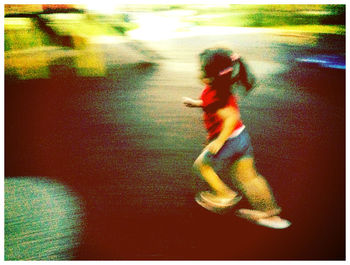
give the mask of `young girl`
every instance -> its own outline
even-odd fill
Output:
[[[212,48],[204,50],[200,55],[201,78],[205,86],[199,99],[183,98],[183,103],[188,107],[201,107],[204,112],[204,123],[208,133],[208,144],[196,160],[194,164],[194,169],[209,185],[213,191],[204,191],[197,193],[196,202],[210,211],[219,212],[230,208],[240,201],[241,197],[224,183],[216,173],[221,169],[229,169],[230,175],[236,187],[245,195],[253,209],[241,209],[236,212],[239,216],[262,225],[274,228],[287,228],[291,223],[279,217],[281,210],[276,203],[272,192],[267,182],[256,170],[254,164],[253,150],[249,136],[241,119],[236,97],[230,92],[234,83],[241,83],[248,91],[253,88],[254,80],[250,75],[244,62],[237,54],[233,54],[231,50],[224,48]]]

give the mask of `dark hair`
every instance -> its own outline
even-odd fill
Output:
[[[211,87],[217,91],[217,96],[219,100],[219,104],[223,106],[226,104],[230,94],[231,94],[232,85],[236,83],[243,84],[247,91],[252,89],[255,83],[254,77],[248,70],[247,66],[241,58],[238,58],[234,60],[232,59],[233,53],[230,49],[224,48],[210,48],[205,50],[199,55],[201,64],[202,78],[207,78],[211,80]],[[238,73],[229,68],[234,66],[239,67]],[[224,70],[228,69],[228,71]]]

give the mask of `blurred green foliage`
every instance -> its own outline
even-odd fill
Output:
[[[5,32],[4,36],[5,44],[5,51],[22,49],[26,49],[34,47],[40,47],[50,45],[52,45],[49,35],[48,37],[39,27],[37,21],[30,18],[24,17],[14,17],[12,18],[5,18],[4,22]],[[21,41],[17,41],[19,36]]]
[[[345,34],[345,5],[303,4],[304,5],[288,4],[262,5],[256,5],[250,4],[246,5],[238,4],[232,4],[230,5],[183,5],[173,6],[169,5],[157,6],[153,6],[153,11],[161,11],[174,9],[193,10],[197,13],[192,16],[185,18],[185,21],[201,26],[223,26],[246,27],[274,27],[297,26],[306,26],[317,25],[328,26],[323,28],[324,32],[332,28],[329,26],[333,26],[331,33],[335,32]],[[322,28],[317,27],[318,31]],[[336,31],[334,27],[338,28]]]

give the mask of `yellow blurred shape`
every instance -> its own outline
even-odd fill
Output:
[[[294,45],[298,45],[302,46],[304,45],[313,46],[317,46],[319,40],[320,34],[330,34],[345,35],[345,27],[343,28],[337,25],[297,25],[295,26],[285,26],[276,28],[278,36],[279,35],[288,37],[288,43]]]
[[[40,48],[44,47],[44,36],[35,26],[30,18],[5,18],[5,70],[6,74],[14,75],[21,79],[48,78],[49,74],[48,63],[49,59],[46,52],[40,52]]]
[[[5,9],[5,15],[23,13],[33,13],[42,12],[43,10],[42,5],[40,4],[6,4],[4,5]]]
[[[52,14],[42,15],[42,17],[48,20],[50,25],[53,29],[58,35],[73,35],[84,36],[88,37],[102,35],[115,35],[115,32],[109,25],[97,22],[92,19],[90,19],[89,15],[83,14],[71,13],[66,14]]]
[[[33,36],[34,31],[32,23],[29,18],[5,18],[4,24],[5,28],[5,50],[16,50],[29,48],[33,47],[35,43],[34,42],[38,39]]]
[[[107,33],[105,28],[95,23],[83,14],[50,14],[45,17],[49,19],[51,27],[60,35],[67,35],[71,37],[74,50],[76,55],[74,56],[76,72],[79,76],[90,76],[94,77],[105,76],[106,70],[103,52],[97,49],[97,47],[91,43],[90,39],[96,35]]]
[[[86,49],[77,51],[77,55],[75,58],[75,65],[77,73],[79,76],[83,76],[100,77],[105,76],[106,72],[106,69],[104,60],[104,56],[102,52],[96,50],[91,47]]]
[[[5,56],[5,62],[6,70],[7,74],[14,75],[23,80],[28,79],[45,78],[49,78],[50,74],[48,66],[48,55],[44,52],[40,52],[42,53],[37,53],[31,56],[27,56],[19,54],[13,54]]]
[[[291,32],[297,32],[312,33],[318,34],[316,33],[336,34],[345,35],[345,25],[344,27],[337,25],[300,25],[294,26],[290,25],[292,26],[283,26],[282,28]]]

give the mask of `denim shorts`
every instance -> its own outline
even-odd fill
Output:
[[[231,165],[236,161],[245,156],[254,157],[253,148],[251,144],[250,136],[245,128],[238,136],[228,139],[218,153],[214,155],[207,151],[204,155],[204,162],[209,163],[216,171],[225,169]]]

